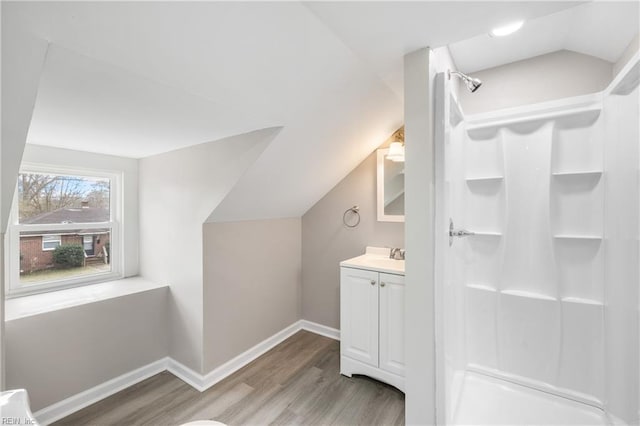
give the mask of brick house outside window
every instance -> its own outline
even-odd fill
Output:
[[[109,229],[78,229],[76,230],[23,232],[20,237],[20,274],[31,273],[54,267],[53,258],[53,252],[58,245],[67,245],[71,244],[82,245],[85,252],[85,263],[108,263]],[[105,208],[90,207],[87,202],[83,202],[81,208],[63,208],[39,215],[24,221],[23,224],[80,223],[108,222],[110,218],[109,210]]]

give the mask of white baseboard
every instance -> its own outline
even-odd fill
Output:
[[[43,426],[48,425],[92,404],[116,393],[167,369],[168,362],[168,358],[164,358],[145,366],[127,373],[87,390],[44,408],[34,413],[35,418]]]
[[[204,389],[207,389],[237,371],[296,333],[301,329],[299,320],[284,329],[280,331],[227,362],[206,374],[203,379]]]
[[[341,337],[339,330],[306,320],[299,320],[213,370],[205,375],[198,373],[174,359],[167,357],[113,379],[40,410],[33,415],[44,426],[48,425],[96,402],[154,375],[166,370],[201,392],[206,390],[248,364],[299,331],[304,330],[337,340]]]
[[[171,358],[168,359],[167,371],[169,372],[200,392],[202,392],[206,389],[203,384],[203,378],[202,374],[196,372],[188,367],[177,361]]]
[[[266,339],[215,369],[205,375],[200,374],[170,358],[168,371],[201,392],[206,390],[248,364],[296,333],[301,330],[306,330],[310,332],[334,339],[339,340],[340,331],[335,329],[306,320],[299,320],[289,326]]]
[[[340,341],[340,330],[326,326],[313,322],[306,320],[300,320],[301,329],[303,329],[311,332],[317,334],[336,340]]]

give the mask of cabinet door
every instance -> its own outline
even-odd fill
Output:
[[[374,366],[378,367],[378,272],[341,267],[341,354]]]
[[[404,376],[405,365],[404,348],[404,276],[380,273],[380,293],[379,297],[380,303],[380,368],[390,372]]]

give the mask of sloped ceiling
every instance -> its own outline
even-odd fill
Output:
[[[533,19],[581,4],[574,1],[442,1],[388,2],[312,2],[304,4],[310,9],[362,59],[401,97],[403,88],[403,55],[426,46],[433,48],[441,47],[482,34],[487,34],[493,27],[521,19]],[[525,51],[527,46],[521,46]]]
[[[402,58],[405,53],[424,46],[437,47],[488,32],[491,27],[517,18],[534,19],[577,6],[577,2],[275,2],[2,2],[2,16],[51,44],[28,142],[139,158],[260,128],[278,126],[283,128],[212,216],[212,221],[294,216],[300,216],[402,124]]]
[[[243,132],[262,127],[283,126],[283,130],[272,142],[248,174],[257,178],[256,182],[247,182],[247,191],[236,196],[251,201],[251,210],[229,212],[230,218],[248,214],[254,217],[281,216],[299,216],[357,164],[402,123],[402,103],[387,86],[307,9],[298,3],[147,2],[101,3],[26,3],[2,3],[3,13],[57,48],[92,60],[77,59],[76,63],[52,60],[44,79],[42,100],[36,107],[38,122],[33,122],[32,143],[113,154],[117,152],[142,157],[192,144],[208,142],[232,131]],[[46,131],[77,125],[79,111],[84,125],[72,131]],[[76,71],[83,67],[91,72],[82,82]],[[46,125],[47,112],[60,112]],[[72,99],[64,99],[64,89],[73,94]],[[201,105],[195,117],[194,105]],[[97,137],[89,137],[93,128]],[[91,101],[102,105],[90,106]]]
[[[37,100],[29,132],[30,143],[87,151],[100,152],[126,157],[139,158],[227,137],[271,125],[268,119],[254,117],[232,108],[224,103],[218,103],[128,72],[124,70],[55,45],[49,45],[45,67],[40,81]]]

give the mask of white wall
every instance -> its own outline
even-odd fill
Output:
[[[300,319],[301,273],[301,218],[285,218],[269,220],[213,223],[206,223],[203,228],[204,236],[204,371],[208,372],[292,324]]]
[[[404,59],[405,103],[405,140],[406,160],[405,167],[406,201],[405,205],[406,265],[405,349],[406,357],[406,410],[405,415],[407,424],[435,424],[435,399],[434,294],[434,184],[433,82],[435,75],[432,51],[426,48],[407,54]]]
[[[311,321],[334,328],[340,328],[340,274],[338,265],[340,261],[363,254],[366,246],[393,247],[404,247],[404,222],[378,222],[377,217],[377,174],[377,151],[374,151],[329,192],[303,215],[302,223],[302,318]],[[361,220],[356,228],[348,228],[343,223],[343,212],[354,205],[358,205]],[[380,146],[388,146],[390,139]]]
[[[24,34],[2,15],[1,20],[1,101],[0,112],[2,125],[0,151],[0,245],[4,245],[5,233],[17,179],[17,173],[21,160],[38,88],[38,84],[44,63],[47,49],[47,42]],[[0,321],[0,389],[4,389],[4,325]],[[0,270],[0,318],[3,318],[5,278],[4,265]],[[4,253],[1,254],[0,263],[4,263]]]
[[[25,388],[28,392],[33,412],[165,357],[167,353],[168,340],[166,319],[167,289],[162,288],[143,292],[6,321],[6,382],[8,389]]]
[[[436,388],[435,305],[435,232],[435,210],[438,206],[435,197],[435,164],[436,158],[434,118],[435,110],[435,82],[436,74],[456,69],[449,51],[444,47],[433,50],[426,48],[407,54],[404,59],[405,103],[405,146],[406,152],[405,175],[405,235],[407,255],[406,266],[405,348],[407,369],[406,378],[406,396],[405,415],[407,424],[436,424]],[[459,89],[455,81],[450,84],[454,95]]]
[[[2,26],[2,85],[2,103],[1,113],[2,129],[0,151],[0,231],[4,232],[6,228],[17,179],[17,175],[25,144],[38,89],[38,84],[44,64],[47,48],[46,41],[24,34],[3,19]]]
[[[37,410],[166,356],[168,348],[166,329],[166,290],[142,293],[11,320],[6,323],[6,376],[8,388],[27,388],[33,410]],[[26,144],[22,159],[24,163],[39,164],[61,167],[71,167],[119,173],[122,177],[121,191],[123,214],[120,219],[123,239],[122,271],[125,277],[138,274],[138,160],[126,158]],[[128,348],[123,353],[119,348]]]
[[[612,63],[590,56],[566,50],[563,50],[485,70],[474,72],[472,76],[481,79],[483,84],[474,94],[463,88],[459,92],[459,99],[465,114],[472,114],[536,103],[597,92],[603,90],[611,81]]]
[[[141,159],[139,165],[140,215],[143,219],[140,224],[140,274],[151,281],[171,284],[168,332],[170,336],[169,354],[172,358],[199,373],[203,373],[203,317],[204,313],[203,296],[203,223],[245,171],[260,155],[265,148],[279,132],[280,128],[270,128]]]
[[[56,148],[27,144],[24,151],[23,162],[55,166],[88,169],[122,174],[122,213],[121,222],[123,243],[122,272],[125,277],[138,275],[138,246],[139,224],[138,199],[138,160],[134,159]]]

